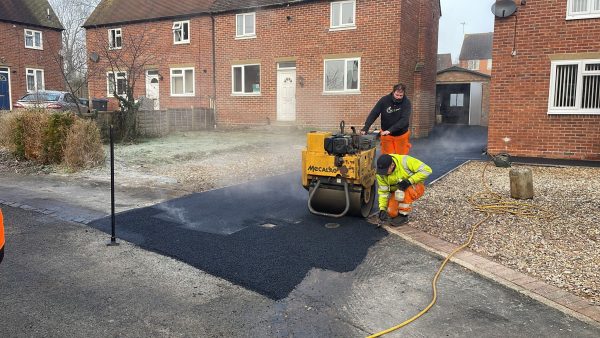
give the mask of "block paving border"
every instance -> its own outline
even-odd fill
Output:
[[[503,285],[519,292],[569,315],[594,326],[600,327],[600,307],[583,298],[571,294],[564,290],[536,279],[518,271],[511,269],[482,256],[468,249],[464,249],[453,256],[450,260],[455,263]],[[389,232],[395,234],[408,241],[445,258],[455,249],[460,246],[443,240],[420,230],[413,228],[408,225],[397,227],[383,226]]]

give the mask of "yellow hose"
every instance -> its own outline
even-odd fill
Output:
[[[474,224],[471,228],[468,240],[450,253],[444,260],[438,269],[432,281],[433,296],[431,302],[421,311],[409,319],[395,326],[369,336],[366,338],[379,337],[403,327],[416,320],[428,311],[436,303],[437,297],[437,282],[441,273],[450,259],[457,253],[470,245],[478,227],[485,222],[490,219],[493,214],[509,213],[515,215],[523,217],[543,218],[551,220],[556,217],[552,212],[530,204],[505,200],[502,196],[490,190],[485,184],[485,172],[489,161],[484,167],[481,178],[482,183],[486,191],[473,194],[469,199],[470,204],[473,206],[474,210],[487,214],[482,220]]]

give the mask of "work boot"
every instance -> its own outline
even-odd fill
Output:
[[[403,215],[401,214],[391,220],[390,225],[394,227],[397,227],[405,224],[408,222],[409,218],[407,215]]]

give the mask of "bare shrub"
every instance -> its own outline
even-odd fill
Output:
[[[24,150],[24,156],[26,159],[42,163],[45,162],[44,142],[44,138],[48,125],[49,120],[48,118],[48,114],[42,111],[36,110],[28,110],[22,114],[22,121],[23,131],[22,139]]]
[[[99,130],[95,122],[90,120],[77,118],[67,134],[64,145],[63,162],[66,166],[73,170],[88,168],[100,165],[104,162],[105,156]]]
[[[0,111],[0,147],[3,147],[7,149],[12,153],[14,153],[16,148],[14,143],[13,136],[13,132],[16,128],[18,122],[17,117],[18,113],[14,112],[4,111]]]

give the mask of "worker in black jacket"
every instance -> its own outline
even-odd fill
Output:
[[[376,104],[368,116],[361,131],[362,134],[366,134],[370,127],[379,116],[381,116],[381,152],[384,154],[393,154],[408,155],[411,145],[409,142],[409,123],[412,110],[411,102],[405,94],[406,86],[400,83],[394,86],[391,93],[382,97]]]

